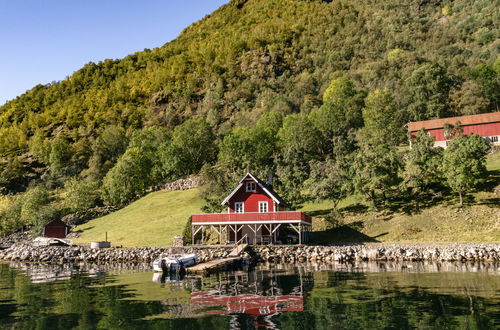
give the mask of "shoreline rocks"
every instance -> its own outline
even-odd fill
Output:
[[[444,245],[419,243],[421,244],[383,244],[361,245],[317,246],[282,246],[264,245],[250,246],[240,253],[241,256],[262,262],[278,262],[301,263],[307,262],[328,263],[371,261],[417,261],[490,262],[500,262],[500,244],[454,244]],[[112,263],[133,262],[150,262],[159,257],[174,253],[196,253],[199,257],[199,262],[205,262],[213,259],[227,257],[235,246],[153,247],[94,249],[83,246],[36,246],[26,243],[17,243],[8,248],[0,251],[0,260],[7,261],[38,262],[108,262]]]
[[[259,256],[261,261],[280,262],[324,262],[328,263],[335,262],[372,261],[452,261],[465,262],[469,261],[500,262],[500,244],[463,244],[437,245],[431,244],[427,245],[419,244],[379,244],[375,245],[355,245],[333,246],[289,246],[285,247],[263,246],[257,246],[253,247],[255,254]]]
[[[150,262],[159,257],[174,253],[196,253],[199,257],[199,261],[203,262],[214,259],[226,257],[232,251],[233,247],[189,247],[185,248],[173,247],[151,247],[129,248],[119,248],[115,247],[103,249],[95,249],[83,246],[34,246],[30,244],[22,243],[18,243],[5,250],[0,250],[0,260],[7,261],[36,262],[115,262],[119,263],[126,262]]]

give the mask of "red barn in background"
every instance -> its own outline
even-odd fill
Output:
[[[246,242],[251,244],[264,243],[303,243],[309,240],[312,224],[312,220],[306,213],[294,211],[287,211],[285,202],[272,190],[272,182],[265,183],[248,172],[240,181],[236,188],[223,200],[222,205],[227,207],[227,213],[198,214],[192,215],[192,240],[194,245],[196,236],[200,231],[201,242],[204,242],[204,233],[206,229],[213,231],[218,235],[219,244]]]
[[[59,238],[64,239],[69,232],[70,231],[70,227],[60,220],[54,220],[49,223],[44,227],[43,234],[44,237]]]
[[[488,113],[439,119],[429,120],[425,121],[411,122],[408,125],[408,130],[410,134],[414,135],[422,129],[435,138],[435,147],[441,147],[446,148],[448,141],[452,139],[452,137],[448,135],[444,127],[447,124],[454,125],[459,123],[463,131],[463,133],[467,135],[473,133],[477,134],[485,138],[494,145],[500,145],[500,112],[495,112],[491,113]]]

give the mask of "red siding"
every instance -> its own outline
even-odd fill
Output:
[[[472,125],[466,126],[462,126],[464,134],[468,135],[474,133],[484,137],[491,136],[500,135],[500,123],[487,123],[489,124]],[[446,139],[444,135],[444,128],[437,129],[433,129],[427,130],[429,134],[435,137],[435,141],[445,141]],[[414,132],[413,135],[416,135],[416,132]]]
[[[264,201],[268,201],[268,212],[275,212],[274,207],[273,199],[267,195],[265,191],[256,183],[256,192],[246,192],[246,180],[243,185],[232,197],[229,201],[230,212],[234,214],[234,202],[244,202],[244,212],[259,212],[259,202]]]
[[[413,122],[408,123],[408,128],[410,132],[416,132],[423,128],[427,130],[434,129],[442,128],[446,123],[451,124],[455,124],[457,121],[461,123],[462,126],[476,125],[490,123],[496,123],[500,122],[500,112],[494,112],[490,113],[486,113],[473,115],[454,117],[437,119],[423,121]]]
[[[255,213],[231,213],[209,214],[200,214],[192,215],[192,224],[200,224],[214,222],[227,223],[250,222],[260,221],[264,222],[281,221],[296,221],[300,220],[305,222],[312,223],[311,217],[302,212],[294,211],[287,211],[283,212]]]
[[[69,227],[63,222],[59,220],[55,220],[47,224],[44,228],[44,236],[46,237],[59,238],[65,238],[67,233],[68,231],[69,233]]]

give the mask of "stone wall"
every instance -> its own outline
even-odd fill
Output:
[[[198,261],[202,262],[218,258],[226,257],[234,248],[230,246],[226,247],[162,247],[121,248],[93,249],[89,247],[79,246],[72,246],[68,247],[60,246],[34,246],[30,244],[22,243],[18,243],[5,250],[0,251],[0,260],[30,262],[150,262],[159,257],[174,253],[195,253],[199,256]]]
[[[327,262],[376,261],[460,261],[458,262],[475,261],[500,262],[500,244],[454,244],[450,245],[398,244],[391,245],[377,244],[372,245],[325,246],[289,246],[285,247],[277,246],[256,246],[252,248],[262,261],[285,262]]]
[[[196,176],[190,176],[186,178],[182,178],[174,181],[168,182],[164,184],[149,188],[145,193],[149,193],[155,191],[163,190],[170,191],[175,191],[186,190],[200,187],[200,179]]]
[[[465,262],[470,261],[493,262],[500,262],[500,244],[457,244],[445,245],[375,244],[371,245],[323,246],[251,246],[240,254],[245,257],[264,262],[308,262],[331,263],[361,261],[448,261]],[[7,249],[0,251],[0,260],[40,262],[150,262],[156,258],[173,253],[196,253],[200,262],[227,257],[234,247],[230,246],[180,247],[160,247],[93,249],[81,246],[63,247],[37,247],[24,243],[17,243]]]

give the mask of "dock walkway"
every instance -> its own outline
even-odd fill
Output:
[[[205,273],[218,270],[237,262],[241,260],[241,257],[230,257],[228,258],[218,259],[199,264],[186,268],[187,273]]]

